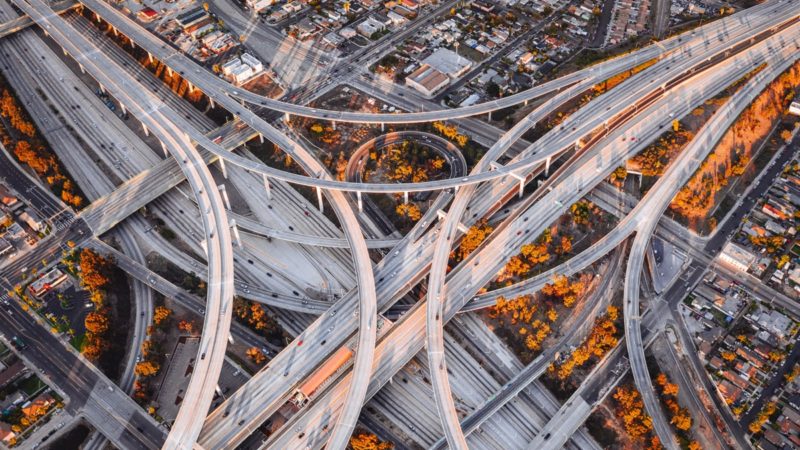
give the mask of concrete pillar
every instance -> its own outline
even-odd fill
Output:
[[[210,105],[212,109],[215,108],[215,103],[213,99],[214,98],[209,97],[209,99]]]
[[[363,205],[362,198],[362,194],[360,191],[356,191],[357,199],[358,210],[359,212],[363,212]]]
[[[220,157],[218,160],[219,162],[220,168],[222,172],[224,178],[227,179],[227,173],[225,163],[225,159]]]
[[[319,209],[322,214],[324,211],[324,206],[323,201],[322,192],[321,188],[317,187],[316,186],[316,190],[317,196]]]
[[[261,143],[263,144],[265,140],[263,134],[259,133],[260,144]]]
[[[103,85],[101,83],[99,86],[102,93],[105,94],[106,94],[106,91]]]
[[[148,54],[148,59],[149,63],[153,64],[153,57],[151,53],[149,51]]]
[[[384,123],[381,123],[381,132],[384,132],[385,130],[385,128]]]
[[[145,136],[149,136],[149,131],[147,127],[143,122],[142,125]]]
[[[522,198],[524,193],[525,181],[525,177],[519,175],[514,173],[509,174],[519,181],[519,198]]]
[[[489,111],[488,114],[488,121],[491,122],[492,120],[492,111]]]
[[[99,14],[97,13],[95,13],[95,17],[98,24],[99,23],[101,22],[101,18]]]
[[[127,114],[127,112],[126,108],[124,104],[120,103],[121,108],[123,112],[123,114]]]
[[[284,115],[284,122],[288,124],[290,120],[290,117],[288,112],[287,111]]]
[[[167,67],[167,71],[169,76],[172,77],[174,72],[173,71],[170,67]]]
[[[217,186],[217,187],[223,200],[226,209],[230,211],[231,207],[228,195],[227,194],[226,188],[224,184],[221,184]]]
[[[132,50],[133,49],[135,49],[135,42],[132,38],[130,40]]]
[[[332,128],[335,132],[336,128],[336,121],[331,121],[332,125]]]
[[[242,248],[243,246],[238,229],[238,228],[234,219],[231,219],[231,229],[234,239],[235,243],[238,247]]]
[[[403,192],[404,204],[406,204],[408,203],[408,199],[409,195],[407,191],[405,191]]]
[[[549,170],[551,161],[551,157],[549,157],[546,159],[545,166],[545,176],[548,177],[549,175]]]
[[[229,333],[228,336],[228,340],[230,344],[234,344],[235,342],[233,337],[232,334]]]
[[[115,26],[114,28],[112,25],[111,29],[112,27],[112,31],[114,35],[114,36],[118,36],[118,31]]]
[[[528,104],[528,99],[524,100],[524,106],[527,106]]]
[[[169,157],[169,153],[167,148],[166,146],[162,141],[161,143],[162,149],[165,155],[165,157]]]
[[[266,174],[263,174],[263,181],[265,189],[267,194],[267,197],[270,201],[272,198],[271,189],[270,187],[269,180]]]
[[[84,74],[86,73],[85,69],[82,64],[79,64],[80,69],[83,75]]]
[[[194,91],[195,89],[194,85],[190,82],[187,82],[188,86],[188,90],[190,93]]]
[[[64,56],[68,56],[68,52],[67,52],[66,48],[62,47],[62,49]]]

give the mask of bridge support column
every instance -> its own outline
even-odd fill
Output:
[[[132,38],[130,40],[132,50],[133,49],[135,49],[135,42]]]
[[[463,223],[459,221],[457,228],[460,232],[465,233],[469,230],[468,229]],[[437,209],[437,215],[439,220],[443,220],[446,218],[446,214],[443,210],[439,209],[438,211]]]
[[[162,141],[161,143],[162,149],[164,153],[165,157],[169,157],[169,153],[168,150],[166,146]]]
[[[121,108],[123,112],[123,115],[127,114],[127,112],[126,108],[124,104],[120,103]]]
[[[322,191],[320,187],[315,187],[317,195],[319,209],[321,213],[324,213],[324,209]]]
[[[64,55],[64,56],[68,56],[68,52],[67,52],[66,48],[62,47],[62,51]]]
[[[407,191],[405,191],[403,192],[404,204],[406,204],[408,203],[408,199],[409,195]]]
[[[219,158],[218,160],[219,162],[220,168],[224,178],[227,179],[227,172],[225,164],[225,160],[223,158]]]
[[[114,28],[113,25],[111,28],[113,33],[115,37],[118,36],[118,31],[115,26]]]
[[[218,190],[219,191],[224,203],[226,209],[229,211],[231,210],[231,207],[227,193],[226,188],[224,184],[221,184],[217,186]]]
[[[524,102],[524,106],[527,106],[528,105],[528,101],[527,98]]]
[[[381,132],[384,132],[385,130],[385,124],[383,123],[381,123]]]
[[[269,180],[266,174],[264,174],[263,177],[263,181],[264,185],[267,195],[268,200],[272,200],[271,188],[270,187]]]
[[[525,181],[525,177],[519,175],[514,173],[510,173],[510,176],[518,180],[519,182],[519,189],[518,194],[519,198],[522,198],[524,193]]]
[[[331,121],[332,125],[332,128],[335,132],[336,130],[336,121]]]
[[[232,334],[229,333],[228,336],[228,340],[230,344],[234,344],[235,342],[233,337]]]
[[[261,143],[263,144],[265,140],[263,134],[259,133],[260,144]]]
[[[362,198],[362,194],[360,191],[356,191],[357,201],[358,210],[359,212],[363,212],[363,205]]]
[[[213,99],[214,98],[209,97],[209,100],[211,109],[214,109],[215,107],[215,103]]]
[[[153,57],[151,53],[149,51],[148,54],[148,62],[152,64],[153,62]]]
[[[195,90],[195,86],[190,82],[187,82],[188,86],[188,89],[189,93],[193,92]]]
[[[83,75],[84,74],[86,73],[84,66],[81,64],[79,64],[80,69]]]
[[[172,77],[174,73],[173,70],[169,67],[167,67],[167,71],[169,76]]]
[[[242,248],[243,247],[238,228],[234,219],[231,219],[231,222],[230,226],[233,236],[235,244],[236,245],[240,248]]]
[[[101,18],[99,14],[97,13],[95,13],[95,17],[98,24],[99,23],[101,22]]]
[[[145,136],[149,136],[149,131],[147,127],[144,123],[142,123],[143,133],[144,131]]]
[[[488,122],[491,122],[492,120],[492,111],[489,111],[488,114]]]
[[[284,121],[287,125],[289,123],[290,119],[289,113],[287,111],[284,115]]]
[[[100,89],[102,93],[102,94],[106,94],[106,90],[102,84],[99,84]]]
[[[548,177],[549,175],[549,170],[551,161],[551,157],[548,157],[545,162],[545,176]]]

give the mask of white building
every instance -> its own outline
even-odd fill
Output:
[[[45,222],[39,217],[37,213],[29,208],[19,215],[19,219],[24,222],[32,229],[37,232],[44,232],[47,226],[46,222]]]
[[[263,69],[263,65],[261,61],[248,53],[244,53],[241,57],[241,61],[251,67],[254,73],[260,73]]]
[[[237,57],[233,58],[222,65],[221,68],[223,75],[228,76],[235,70],[242,65],[242,61]]]
[[[457,78],[466,73],[472,65],[471,61],[446,48],[439,48],[421,62],[428,65],[451,78]]]
[[[385,25],[381,21],[376,20],[372,17],[367,18],[367,19],[357,26],[357,31],[365,37],[370,38],[374,33],[383,31],[385,29]]]
[[[274,0],[247,0],[247,5],[257,13],[266,9],[274,4]]]
[[[424,63],[422,66],[407,77],[405,81],[406,85],[415,89],[427,97],[431,97],[444,88],[450,83],[449,77],[436,69]]]
[[[756,260],[756,255],[744,248],[732,242],[727,242],[719,256],[719,260],[723,263],[742,272],[747,272],[752,265]]]
[[[231,72],[231,76],[235,83],[239,84],[243,83],[249,79],[254,75],[254,71],[249,65],[242,64]]]

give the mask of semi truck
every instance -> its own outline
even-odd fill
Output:
[[[346,345],[340,348],[304,382],[293,392],[290,400],[297,408],[301,408],[307,404],[313,396],[331,380],[344,369],[347,363],[353,355],[352,349]],[[377,335],[379,339],[391,326],[392,322],[379,315],[377,322]]]

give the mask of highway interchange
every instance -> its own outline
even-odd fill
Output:
[[[447,376],[444,324],[460,310],[481,298],[476,292],[492,279],[516,250],[595,186],[615,168],[661,134],[659,130],[766,61],[769,69],[760,73],[726,107],[732,112],[715,116],[713,120],[729,124],[757,91],[795,60],[798,11],[791,2],[769,2],[685,34],[501,100],[458,109],[385,115],[326,111],[269,99],[236,89],[204,70],[101,0],[85,0],[83,4],[231,112],[255,134],[266,137],[300,161],[310,177],[278,171],[214,143],[209,134],[145,90],[129,89],[140,81],[78,30],[79,22],[59,17],[45,2],[16,0],[16,4],[155,136],[174,159],[164,160],[157,183],[122,184],[133,189],[128,194],[107,183],[94,197],[121,192],[116,204],[125,211],[109,215],[106,197],[91,206],[104,214],[85,215],[57,239],[73,236],[82,241],[113,227],[138,209],[130,207],[130,196],[144,187],[160,186],[151,197],[140,202],[143,207],[186,179],[200,213],[207,268],[195,262],[209,282],[201,355],[180,413],[165,443],[166,448],[190,448],[195,441],[209,449],[236,445],[286,401],[293,388],[318,367],[333,350],[346,343],[357,349],[353,362],[333,384],[265,443],[273,448],[318,447],[344,448],[365,400],[372,397],[426,345],[434,397],[448,444],[456,449],[468,447]],[[325,311],[328,302],[296,304],[300,296],[284,298],[290,309],[314,313],[319,316],[261,372],[226,401],[203,422],[224,357],[234,288],[249,294],[253,281],[235,283],[233,272],[235,253],[228,210],[206,165],[215,160],[233,165],[223,169],[231,179],[253,184],[252,179],[275,185],[277,180],[313,187],[333,206],[346,237],[319,235],[321,245],[349,249],[355,278],[350,280],[349,291]],[[239,104],[238,100],[288,114],[327,120],[373,123],[411,123],[462,118],[524,102],[554,91],[560,91],[497,141],[468,176],[427,183],[383,184],[335,181],[302,145]],[[652,399],[652,387],[644,365],[638,313],[639,281],[645,247],[672,195],[690,175],[726,128],[722,125],[690,148],[699,155],[680,159],[659,182],[665,192],[654,189],[600,243],[549,273],[577,273],[619,246],[631,233],[636,233],[626,272],[626,340],[634,376],[663,443],[675,445]],[[453,201],[442,222],[435,223],[436,211],[426,215],[409,235],[399,240],[363,236],[360,221],[346,192],[408,192],[441,190],[438,202]],[[659,62],[608,93],[595,99],[502,167],[495,163],[521,135],[546,115],[547,108],[556,106],[610,76],[654,58]],[[531,180],[544,171],[548,176],[543,185],[514,205],[489,238],[462,263],[447,274],[447,258],[463,227],[497,212]],[[416,303],[378,341],[376,319],[428,274],[427,300]],[[314,241],[314,235],[274,232],[267,227],[260,235],[296,243]],[[394,246],[374,268],[367,249],[369,240],[376,246]],[[127,225],[120,230],[125,249],[139,259],[136,244],[127,241],[134,232]],[[551,174],[550,163],[573,149],[572,157]],[[534,292],[549,278],[540,274],[538,283],[524,281],[526,292]],[[84,220],[91,224],[112,218],[111,222],[89,226],[90,234],[79,230]],[[54,244],[45,248],[52,256],[59,247]],[[146,291],[135,296],[148,304]],[[320,433],[297,432],[311,429],[324,430]],[[457,187],[455,195],[446,190]]]

